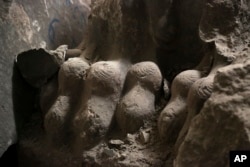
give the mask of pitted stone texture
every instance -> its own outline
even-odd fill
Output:
[[[69,106],[76,106],[77,110],[71,109],[68,113],[72,112],[72,116],[55,122],[55,128],[53,131],[60,134],[62,132],[57,132],[57,127],[61,127],[61,122],[64,122],[63,127],[70,127],[71,129],[63,131],[63,143],[58,142],[58,146],[64,146],[64,140],[73,144],[78,156],[82,158],[83,151],[90,148],[92,161],[99,157],[92,148],[96,143],[98,148],[104,146],[98,142],[104,142],[112,124],[115,109],[121,94],[124,77],[121,82],[116,78],[126,72],[110,60],[115,60],[121,57],[133,63],[137,63],[143,61],[154,61],[157,53],[159,59],[158,63],[162,68],[165,76],[171,82],[175,75],[182,70],[195,66],[207,51],[206,44],[199,37],[199,26],[201,36],[205,33],[210,33],[203,30],[199,24],[208,21],[215,21],[206,17],[227,17],[227,9],[234,10],[229,12],[229,17],[236,17],[232,19],[245,24],[239,24],[231,27],[231,19],[225,19],[229,30],[223,34],[224,29],[218,26],[210,30],[216,33],[215,38],[201,38],[207,42],[215,42],[215,45],[220,52],[229,59],[233,59],[237,55],[242,58],[247,57],[247,49],[249,33],[247,11],[249,5],[245,5],[247,1],[225,0],[221,1],[215,0],[203,1],[205,0],[185,0],[165,1],[166,4],[171,4],[171,13],[168,5],[166,9],[161,9],[161,14],[150,15],[149,11],[155,11],[150,9],[150,3],[159,6],[158,2],[162,1],[134,0],[95,0],[93,6],[92,20],[88,39],[85,46],[78,50],[73,54],[69,54],[69,57],[81,54],[93,64],[89,71],[81,95],[77,101],[78,105],[70,101],[68,97],[71,87],[58,86],[60,90],[66,90],[60,98],[59,103],[65,104]],[[209,84],[207,90],[203,88],[196,92],[197,89],[189,90],[193,86],[204,86],[201,82],[205,82],[206,78],[199,80],[203,76],[201,71],[197,70],[194,77],[187,76],[183,81],[189,84],[182,84],[182,82],[172,83],[172,97],[177,97],[170,102],[173,104],[168,106],[167,118],[178,118],[169,121],[175,126],[161,126],[164,127],[170,127],[169,130],[177,134],[184,120],[185,110],[182,108],[187,108],[188,98],[188,92],[195,93],[203,98],[207,98],[211,92]],[[125,89],[119,104],[122,104],[124,99],[130,99],[129,103],[135,106],[141,103],[144,103],[146,110],[153,109],[152,105],[146,107],[146,104],[153,103],[155,97],[152,95],[155,89],[148,89],[152,82],[151,78],[144,74],[132,74],[139,77],[131,77],[131,84],[125,84]],[[126,159],[124,165],[145,166],[163,166],[161,165],[156,165],[154,157],[151,160],[153,149],[147,152],[148,156],[139,151],[141,156]],[[189,145],[184,142],[186,150],[180,149],[180,160],[178,154],[176,164],[182,164],[181,160],[185,161],[183,166],[190,166],[185,158],[190,158],[188,153]],[[207,126],[214,127],[211,131],[219,129],[217,126],[220,122],[215,122],[208,125],[206,121],[200,121],[196,128],[201,128]],[[205,13],[203,18],[203,6],[205,2],[211,7],[215,7],[215,11]],[[203,144],[211,156],[210,144],[213,142],[208,136]],[[52,156],[57,160],[62,158],[55,154],[50,154],[43,149],[45,157]],[[232,55],[233,46],[237,46],[237,50],[243,50],[242,53],[236,52]],[[212,140],[223,138],[218,131]],[[133,154],[135,149],[133,144],[128,151],[133,153],[129,157],[139,154]],[[184,114],[179,118],[171,113],[172,111],[178,113]],[[198,136],[197,140],[201,140],[204,136],[195,133],[200,131],[195,131],[194,134]],[[99,162],[107,162],[116,163],[109,159],[104,159]],[[137,92],[144,93],[143,98],[137,96]],[[29,27],[23,31],[18,31],[29,34]],[[191,155],[195,155],[195,160],[199,159],[192,149]],[[150,133],[150,139],[159,136]],[[229,5],[217,8],[216,4]],[[110,166],[110,163],[101,163],[102,166]],[[161,160],[167,159],[169,154],[163,156]],[[61,108],[57,113],[64,112],[64,108]],[[229,96],[227,94],[219,98],[222,99]],[[206,151],[199,155],[207,156]],[[70,7],[73,1],[67,1]],[[109,60],[106,62],[97,62],[101,60]],[[39,158],[41,154],[34,152]],[[156,52],[156,47],[162,47]],[[171,135],[167,135],[169,138],[175,138]],[[55,26],[62,27],[56,22]],[[70,79],[66,81],[70,86]],[[169,149],[163,145],[163,149]],[[137,86],[130,86],[137,83]],[[24,23],[28,23],[27,18]],[[242,83],[240,79],[237,83]],[[137,99],[132,101],[132,97]],[[164,131],[160,133],[166,135]],[[213,166],[213,162],[208,162]],[[243,14],[244,17],[238,17]],[[193,103],[194,106],[199,103]],[[226,144],[221,141],[220,144]],[[156,34],[159,29],[160,33]],[[122,122],[117,119],[118,123]],[[191,140],[195,139],[186,137]],[[24,38],[27,40],[29,36]]]
[[[167,142],[175,142],[177,138],[179,133],[183,127],[185,121],[188,113],[189,113],[188,108],[192,105],[198,105],[193,97],[194,92],[192,88],[198,89],[199,93],[203,93],[203,88],[200,88],[200,85],[193,86],[197,83],[200,83],[199,80],[202,81],[204,77],[208,74],[212,67],[218,64],[213,65],[213,61],[214,57],[213,52],[214,48],[210,47],[213,45],[207,47],[213,50],[211,51],[209,50],[203,57],[202,61],[197,65],[195,69],[189,70],[184,71],[177,75],[172,83],[171,90],[171,97],[169,101],[161,113],[158,120],[158,127],[160,135],[163,140]],[[187,128],[189,127],[184,127]]]
[[[114,114],[122,89],[125,78],[122,69],[123,64],[119,61],[102,61],[93,64],[90,68],[87,76],[82,99],[80,108],[76,114],[73,122],[73,126],[76,137],[75,146],[76,151],[81,151],[87,148],[92,147],[104,138],[109,130],[112,123]]]
[[[86,80],[88,70],[90,67],[90,65],[86,62],[80,58],[70,58],[69,60],[64,63],[61,67],[59,71],[58,77],[59,87],[59,92],[64,95],[71,95],[75,93],[80,90],[81,90],[80,86],[82,86],[83,81]]]
[[[74,114],[77,110],[78,104],[80,101],[82,90],[83,85],[84,87],[84,81],[87,76],[87,71],[89,68],[89,64],[85,62],[80,58],[71,58],[62,65],[59,72],[58,77],[58,95],[52,106],[50,107],[48,111],[43,111],[43,113],[46,113],[44,121],[45,130],[48,136],[54,144],[59,145],[63,143],[66,144],[70,144],[70,138],[72,138],[71,126],[71,119],[73,118]]]
[[[191,87],[188,94],[187,100],[187,104],[186,109],[188,113],[187,114],[185,121],[176,141],[174,151],[178,152],[178,149],[180,145],[183,141],[186,135],[191,123],[192,119],[199,113],[202,108],[205,101],[209,98],[211,94],[213,89],[214,75],[215,74],[211,74],[196,81]]]
[[[129,70],[126,79],[125,87],[125,91],[124,95],[118,105],[116,113],[116,120],[119,126],[125,133],[129,133],[137,131],[140,127],[144,125],[144,122],[152,116],[155,112],[155,94],[159,91],[162,81],[162,76],[160,71],[158,67],[155,63],[151,62],[143,62],[133,65]]]
[[[186,109],[188,113],[187,117],[183,126],[178,136],[178,138],[175,144],[175,152],[177,151],[185,136],[187,132],[191,122],[194,117],[199,113],[202,108],[204,103],[210,96],[213,90],[213,86],[215,74],[216,74],[217,70],[229,64],[229,63],[225,57],[218,54],[214,53],[215,48],[209,53],[208,54],[212,59],[211,65],[208,63],[211,67],[210,71],[208,75],[203,77],[192,84],[188,93],[186,103],[187,101],[187,105]],[[202,65],[200,66],[204,67],[202,63],[198,66]],[[207,58],[203,59],[206,60],[206,59]]]
[[[178,167],[191,166],[202,166],[206,167],[215,166],[228,166],[228,155],[230,150],[246,150],[250,149],[249,133],[250,119],[250,114],[249,109],[250,105],[249,96],[249,88],[250,78],[249,74],[250,70],[250,62],[243,64],[238,64],[229,66],[219,69],[215,77],[213,93],[204,106],[200,114],[195,117],[192,122],[187,135],[179,150],[174,166]]]
[[[1,0],[0,3],[0,56],[0,76],[1,80],[0,87],[0,115],[1,121],[0,130],[0,156],[7,150],[8,146],[16,142],[16,138],[17,134],[16,129],[21,129],[26,121],[23,117],[28,117],[35,111],[31,109],[35,105],[33,104],[35,97],[30,95],[35,93],[25,82],[19,82],[14,79],[19,73],[13,70],[15,56],[27,50],[40,47],[45,48],[54,49],[63,43],[67,44],[71,47],[75,47],[82,39],[87,22],[86,20],[89,14],[89,0],[60,1],[46,0],[38,0],[35,2],[27,0]],[[58,19],[60,20],[60,24],[56,24],[59,22],[52,21]],[[74,39],[72,41],[72,35]]]
[[[232,0],[220,0],[222,1],[214,0],[209,0],[206,4],[202,18],[200,24],[200,35],[202,39],[207,42],[214,41],[216,46],[217,52],[220,54],[233,60],[237,63],[247,58],[249,53],[250,33],[249,28],[250,30],[250,23],[249,25],[250,15],[249,11],[250,9],[249,0],[242,1]]]
[[[172,95],[170,100],[166,106],[161,113],[158,120],[158,127],[161,138],[166,141],[175,141],[185,121],[187,114],[187,98],[189,90],[193,83],[202,77],[202,75],[201,71],[195,70],[187,70],[177,75],[172,84],[171,91]]]

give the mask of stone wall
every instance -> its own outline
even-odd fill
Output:
[[[89,0],[64,0],[60,1],[46,0],[39,0],[35,1],[27,0],[8,0],[4,1],[0,1],[0,47],[1,45],[0,54],[0,76],[1,80],[0,85],[0,157],[9,145],[15,143],[17,134],[16,135],[15,117],[13,111],[15,110],[16,116],[25,114],[28,116],[32,109],[32,102],[34,98],[34,90],[30,89],[18,74],[13,71],[14,67],[13,67],[15,56],[21,52],[33,48],[44,48],[53,49],[63,42],[65,44],[69,45],[70,48],[75,47],[79,44],[83,37],[84,31],[87,23],[89,10]],[[18,97],[18,99],[22,99],[13,109],[13,103],[17,102],[14,100],[13,95]],[[19,84],[13,85],[12,80],[18,80]],[[22,118],[16,118],[21,126]]]
[[[249,149],[249,82],[250,4],[250,0],[154,0],[93,0],[85,5],[80,1],[41,1],[37,4],[24,5],[24,1],[4,1],[1,18],[4,39],[2,54],[8,63],[4,63],[2,87],[5,92],[0,94],[5,109],[9,115],[4,115],[1,127],[6,131],[13,127],[10,136],[0,135],[5,147],[11,144],[16,135],[15,124],[20,135],[18,146],[19,165],[24,166],[131,166],[173,166],[177,167],[196,166],[228,166],[228,154],[230,150]],[[17,57],[17,67],[12,65],[16,54],[33,47],[46,47],[51,50],[35,49],[24,52]],[[86,35],[82,26],[87,23],[88,5],[92,6]],[[75,49],[65,51],[64,45],[54,50],[59,44],[66,44],[72,48],[82,40],[81,44]],[[78,12],[81,5],[86,13]]]

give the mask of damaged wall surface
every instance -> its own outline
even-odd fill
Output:
[[[89,1],[75,0],[65,0],[61,1],[45,0],[34,1],[24,0],[5,0],[0,2],[0,33],[1,37],[0,42],[1,49],[0,50],[0,76],[1,80],[0,85],[0,153],[1,156],[8,146],[16,142],[17,133],[16,132],[15,120],[15,116],[30,115],[32,108],[32,101],[34,92],[27,85],[21,86],[22,85],[14,86],[13,87],[12,80],[17,80],[22,83],[22,79],[15,76],[13,71],[14,70],[14,59],[19,53],[32,48],[46,48],[51,49],[55,48],[62,43],[67,44],[70,48],[75,47],[80,43],[85,33],[83,33],[87,23],[89,11]],[[16,102],[13,98],[14,93],[20,99],[24,99],[14,106],[12,105]],[[14,117],[14,109],[22,107],[23,113],[16,113]],[[29,92],[26,97],[24,92]]]
[[[85,3],[74,1],[57,2],[49,1],[40,1],[44,6],[43,17],[34,24],[27,24],[34,21],[34,14],[24,21],[13,24],[30,25],[31,31],[24,29],[13,29],[16,35],[23,36],[19,40],[27,45],[19,48],[14,54],[18,54],[13,71],[9,70],[9,76],[13,73],[12,86],[13,94],[8,96],[14,98],[13,103],[17,126],[23,128],[19,131],[18,146],[19,165],[24,167],[65,166],[92,166],[96,167],[105,166],[123,167],[134,166],[160,166],[171,167],[216,166],[229,167],[228,155],[230,150],[249,149],[249,89],[250,21],[250,1],[226,0],[154,0],[93,0]],[[81,28],[81,15],[74,5],[88,9],[85,16],[86,20],[90,9],[88,21],[83,21],[87,28]],[[29,15],[32,9],[17,1],[11,3],[9,10],[16,5]],[[11,22],[16,19],[8,15],[3,18],[3,23],[7,21]],[[46,27],[38,30],[37,23]],[[41,36],[35,37],[35,32]],[[35,47],[40,47],[40,49],[31,49]],[[79,45],[75,44],[76,38]],[[13,107],[10,100],[9,106]]]

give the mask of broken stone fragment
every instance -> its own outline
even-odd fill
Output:
[[[164,98],[168,99],[166,98],[169,98],[170,94],[170,89],[169,88],[170,86],[168,85],[170,85],[168,81],[165,79],[164,79],[163,83],[164,97]]]
[[[120,148],[121,146],[122,144],[123,146],[124,142],[120,140],[110,140],[109,143],[110,148],[111,147]]]
[[[126,144],[132,144],[135,140],[135,135],[128,133],[126,137],[126,142],[125,140]]]
[[[250,118],[250,100],[249,96],[250,78],[250,62],[243,64],[238,64],[232,65],[219,69],[215,76],[213,93],[204,106],[200,113],[195,117],[193,119],[187,134],[179,149],[175,162],[175,166],[182,167],[189,165],[190,166],[200,166],[204,167],[217,166],[228,166],[228,155],[231,150],[250,150]]]
[[[68,46],[66,45],[62,45],[60,46],[55,50],[49,50],[48,52],[52,55],[54,56],[52,57],[56,63],[60,65],[63,64],[66,56],[66,51],[68,50]]]
[[[190,89],[194,83],[204,77],[205,77],[207,70],[210,68],[212,56],[209,54],[205,54],[202,60],[196,68],[192,70],[187,70],[182,72],[175,77],[172,84],[171,89],[171,97],[168,103],[162,111],[159,117],[158,122],[158,127],[160,136],[164,141],[169,142],[175,142],[183,126],[187,116],[187,108],[188,94],[190,90]]]
[[[191,87],[188,94],[187,99],[187,108],[188,114],[185,122],[180,132],[176,142],[175,145],[175,150],[179,150],[178,149],[180,145],[183,141],[187,133],[193,118],[199,113],[203,106],[203,105],[210,96],[213,90],[213,84],[215,75],[219,68],[221,68],[227,65],[228,63],[225,58],[217,54],[213,56],[214,58],[212,67],[210,72],[207,76],[197,80]]]
[[[139,138],[138,138],[140,143],[145,144],[149,142],[150,138],[150,134],[148,132],[141,130],[139,134]]]
[[[126,159],[127,155],[126,153],[121,153],[119,157],[119,160],[122,161]]]
[[[59,69],[60,65],[64,62],[66,50],[67,50],[67,46],[66,45],[62,45],[57,48],[57,49],[53,51],[49,51],[41,48],[39,49],[34,49],[23,52],[17,56],[16,61],[18,67],[23,77],[30,85],[34,87],[39,88],[46,83],[48,79],[52,77]]]

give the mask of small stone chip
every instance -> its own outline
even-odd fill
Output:
[[[144,131],[140,131],[139,136],[139,141],[143,144],[144,144],[148,143],[150,138],[150,134]]]
[[[122,161],[126,159],[127,155],[126,153],[122,153],[119,158],[120,161]]]
[[[135,140],[135,136],[129,133],[127,134],[126,143],[128,144],[132,144]]]
[[[120,140],[110,140],[109,143],[111,145],[115,145],[119,146],[123,144],[124,144],[124,142]]]

